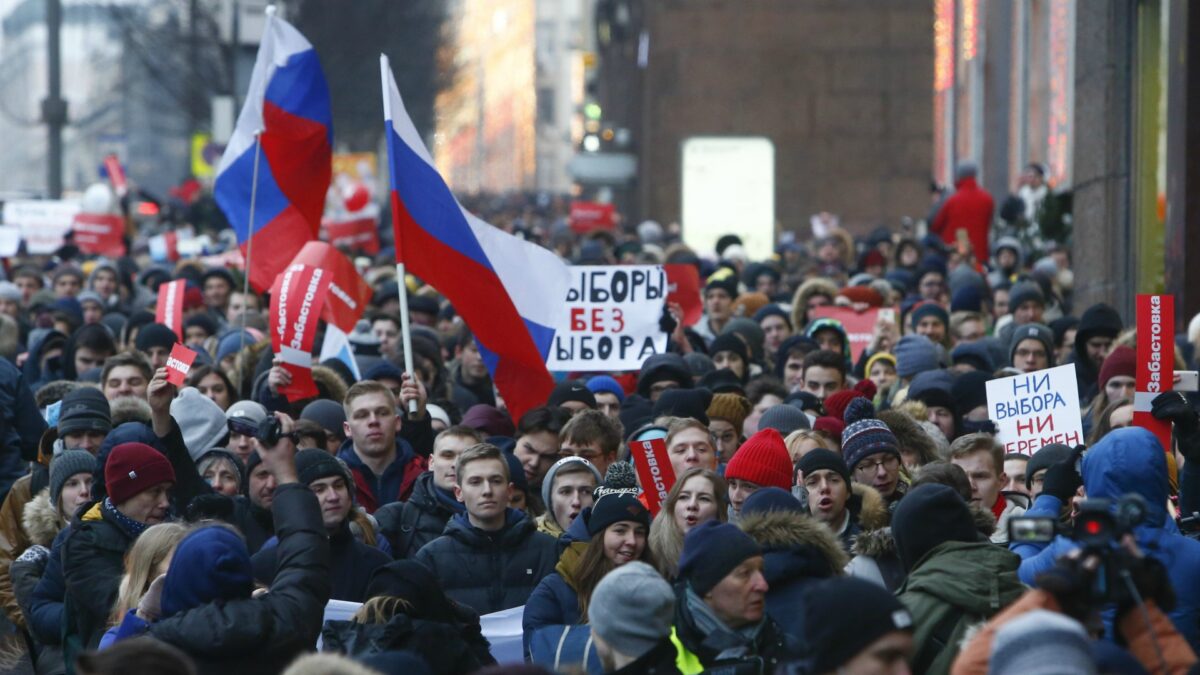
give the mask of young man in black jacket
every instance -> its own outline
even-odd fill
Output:
[[[414,558],[434,572],[446,593],[451,599],[471,607],[482,615],[523,605],[542,578],[552,572],[558,560],[558,543],[553,537],[537,532],[533,521],[521,511],[508,508],[511,490],[509,466],[498,448],[482,442],[466,450],[457,458],[455,495],[465,505],[465,513],[452,517],[445,534],[421,549]]]
[[[330,598],[360,603],[367,599],[366,591],[372,572],[391,561],[387,554],[356,539],[350,529],[350,516],[354,507],[351,494],[349,471],[338,459],[321,449],[311,448],[296,452],[295,461],[298,480],[316,495],[320,506],[322,519],[330,546],[329,578],[332,585]],[[269,542],[252,559],[255,579],[269,585],[276,579],[281,567],[279,547]]]

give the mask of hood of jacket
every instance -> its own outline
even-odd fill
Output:
[[[872,530],[864,530],[854,538],[851,547],[851,554],[877,558],[896,554],[895,543],[890,526]],[[979,532],[985,537],[990,538],[996,528],[996,518],[990,511],[976,505],[968,504],[968,509]]]
[[[823,524],[813,518],[794,511],[768,511],[747,516],[739,522],[739,527],[763,548],[768,584],[799,576],[828,576],[844,568],[849,560],[835,535]]]
[[[450,536],[473,548],[488,548],[497,546],[510,549],[517,547],[536,531],[534,523],[519,509],[507,508],[504,528],[495,532],[486,532],[475,527],[470,522],[467,513],[459,514],[450,520],[444,534]]]
[[[48,344],[54,342],[61,346],[66,344],[67,336],[60,331],[50,330],[34,343],[30,345],[27,357],[22,367],[23,374],[31,388],[35,388],[50,381],[63,379],[63,371],[60,360],[59,368],[43,372],[41,362],[42,354]]]
[[[1137,493],[1145,500],[1147,512],[1144,526],[1161,528],[1167,517],[1165,506],[1168,498],[1168,483],[1165,452],[1155,435],[1141,427],[1128,427],[1110,432],[1084,454],[1081,473],[1088,498],[1103,498],[1115,501],[1125,494]]]
[[[845,328],[840,321],[830,318],[822,318],[811,321],[804,335],[810,339],[814,339],[815,334],[821,330],[832,329],[840,334],[843,347],[842,352],[847,361],[851,362],[850,342]]]
[[[22,524],[26,534],[32,543],[49,548],[64,524],[60,519],[56,509],[51,503],[49,495],[49,487],[41,491],[30,501],[26,504],[22,516]]]
[[[914,566],[899,593],[918,592],[928,595],[973,614],[990,616],[1017,599],[1026,589],[1017,576],[1020,558],[1005,548],[986,542],[968,542],[948,541],[934,547]]]
[[[890,522],[890,514],[888,505],[881,494],[871,486],[854,482],[851,486],[852,494],[850,502],[851,510],[859,525],[865,531],[878,530],[888,526]]]

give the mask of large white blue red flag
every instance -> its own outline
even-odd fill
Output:
[[[554,337],[555,316],[562,308],[571,279],[566,264],[552,252],[513,236],[485,222],[463,209],[439,174],[404,105],[385,56],[381,58],[385,120],[397,261],[445,296],[472,331],[494,381],[515,420],[528,410],[545,404],[555,383],[544,365]]]
[[[247,269],[251,283],[259,292],[270,288],[276,275],[286,267],[306,242],[317,239],[332,169],[332,127],[330,93],[314,48],[294,27],[276,16],[270,7],[245,103],[217,171],[214,186],[215,199],[234,228],[243,253],[248,259]]]

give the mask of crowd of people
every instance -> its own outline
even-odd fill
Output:
[[[1075,306],[1069,250],[1038,237],[1038,247],[990,232],[993,207],[963,166],[957,191],[940,206],[923,238],[879,228],[859,238],[834,225],[810,241],[784,240],[769,260],[750,260],[734,234],[717,241],[715,258],[697,255],[657,222],[577,237],[559,221],[537,236],[572,263],[692,263],[702,279],[703,317],[688,326],[678,305],[663,312],[669,347],[633,372],[560,373],[546,404],[512,418],[471,333],[445,299],[416,279],[397,279],[389,254],[357,260],[375,295],[350,339],[361,378],[337,358],[313,364],[316,397],[288,400],[289,372],[270,348],[267,295],[245,291],[239,271],[188,261],[155,266],[136,244],[130,256],[107,261],[65,246],[56,256],[9,259],[0,288],[0,600],[6,622],[3,667],[37,673],[471,673],[475,672],[764,673],[1184,673],[1196,666],[1200,627],[1200,544],[1188,536],[1200,507],[1200,418],[1186,393],[1168,391],[1153,400],[1152,415],[1173,424],[1172,448],[1133,423],[1135,322],[1108,305]],[[988,380],[1073,363],[1086,438],[1078,447],[1050,443],[1027,454],[1006,452],[988,415]],[[498,664],[479,617],[519,608],[525,665]],[[661,440],[675,479],[659,505],[639,482],[631,443]],[[1080,541],[1072,526],[1086,514],[1112,511],[1097,499],[1142,505],[1110,542]],[[154,320],[157,288],[176,278],[186,281],[182,335]],[[827,305],[859,313],[884,308],[861,352]],[[183,386],[170,383],[165,363],[177,342],[199,354]],[[1174,349],[1177,369],[1194,368],[1200,321],[1194,319]],[[413,372],[405,372],[398,292],[407,288]],[[330,600],[355,603],[352,617],[325,620]]]

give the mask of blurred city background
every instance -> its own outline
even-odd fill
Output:
[[[805,241],[831,217],[857,235],[882,226],[919,232],[932,207],[946,193],[959,161],[976,161],[982,186],[998,198],[1018,191],[1038,163],[1059,214],[1060,237],[1076,258],[1076,298],[1082,307],[1100,299],[1129,307],[1133,292],[1175,291],[1186,316],[1200,310],[1200,268],[1184,264],[1200,241],[1200,10],[1185,0],[352,0],[281,0],[280,10],[315,46],[330,85],[340,188],[362,181],[379,197],[383,133],[377,55],[388,54],[407,107],[451,187],[500,227],[519,230],[538,218],[566,217],[631,225],[650,219],[682,228],[685,241],[701,251],[725,232],[738,232],[756,260],[790,237]],[[136,190],[139,211],[170,223],[220,229],[222,217],[205,194],[247,86],[263,24],[263,0],[0,0],[0,200],[79,198],[104,175],[104,156],[116,155]]]

